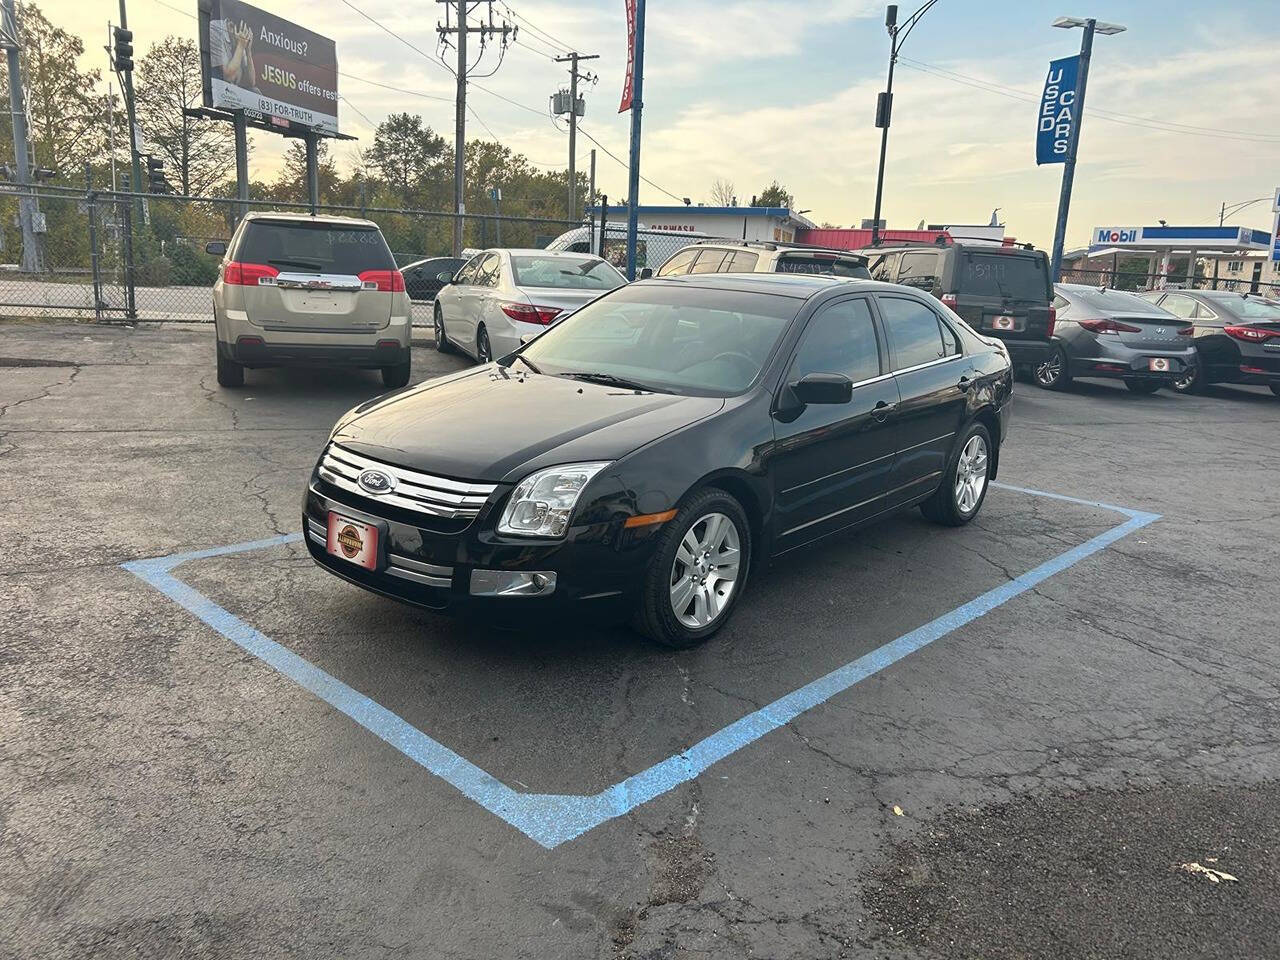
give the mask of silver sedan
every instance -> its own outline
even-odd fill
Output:
[[[474,255],[435,297],[434,322],[437,350],[446,351],[457,348],[483,363],[507,355],[557,319],[626,282],[621,273],[603,259],[592,255],[535,249],[489,249]]]

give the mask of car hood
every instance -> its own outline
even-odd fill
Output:
[[[427,382],[409,390],[359,406],[340,421],[330,439],[351,450],[394,465],[447,477],[494,482],[516,482],[533,469],[561,463],[616,460],[645,444],[714,413],[724,406],[724,399],[648,393],[489,365]]]

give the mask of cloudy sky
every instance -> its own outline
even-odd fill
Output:
[[[940,0],[906,42],[897,75],[884,208],[890,227],[911,228],[919,222],[986,222],[996,206],[1012,234],[1046,246],[1051,240],[1062,167],[1034,165],[1035,102],[1049,59],[1077,51],[1081,33],[1049,27],[1058,14],[1092,15],[1128,26],[1127,33],[1096,39],[1068,245],[1082,245],[1095,224],[1216,223],[1219,204],[1268,195],[1280,181],[1280,102],[1275,85],[1280,35],[1274,0],[1237,0],[1224,8],[1167,0],[1112,0],[1088,10],[1040,0]],[[642,186],[644,203],[672,202],[671,195],[705,201],[715,178],[732,180],[743,203],[776,176],[813,218],[848,225],[872,214],[879,138],[873,122],[876,92],[883,87],[888,44],[879,0],[649,0],[642,173],[658,187]],[[550,57],[569,48],[602,56],[589,65],[600,81],[586,88],[587,112],[582,128],[625,161],[629,118],[616,112],[625,64],[624,0],[511,0],[493,5],[521,30],[497,72],[471,89],[468,136],[496,136],[540,164],[564,167],[568,139],[547,114],[547,100],[567,75]],[[452,140],[454,78],[435,58],[441,6],[426,0],[263,0],[258,5],[336,40],[339,60],[342,128],[367,145],[377,122],[392,112],[411,110]],[[45,0],[40,5],[55,23],[84,33],[87,65],[105,65],[102,37],[119,12],[113,0]],[[129,0],[129,15],[139,53],[167,33],[195,36],[195,0]],[[255,134],[254,176],[269,176],[279,163],[280,138]],[[625,168],[600,153],[597,182],[611,198],[625,194]],[[1232,222],[1270,227],[1270,204],[1256,204]],[[591,141],[579,138],[579,165],[585,169]],[[491,49],[478,69],[486,73],[498,60]],[[344,163],[353,149],[344,143],[336,152]],[[395,38],[356,11],[362,11],[402,39]]]

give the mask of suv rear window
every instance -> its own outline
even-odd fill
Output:
[[[349,275],[357,275],[367,270],[392,269],[395,265],[387,244],[378,228],[302,222],[252,221],[246,224],[234,258],[242,262],[267,264],[286,272],[299,271]]]
[[[961,253],[960,268],[956,293],[964,295],[1049,302],[1050,297],[1046,265],[1043,257],[988,253]]]
[[[783,253],[778,259],[775,270],[780,273],[826,274],[842,277],[869,279],[870,274],[862,257],[843,257],[813,253]]]

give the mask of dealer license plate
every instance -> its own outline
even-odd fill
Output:
[[[378,527],[339,514],[335,512],[329,512],[326,547],[329,554],[369,570],[376,570],[378,565]]]
[[[1148,363],[1150,371],[1157,372],[1169,372],[1171,367],[1169,358],[1149,358]]]
[[[995,316],[992,320],[992,328],[996,330],[1003,330],[1008,331],[1015,330],[1017,326],[1016,317],[1005,315]]]

